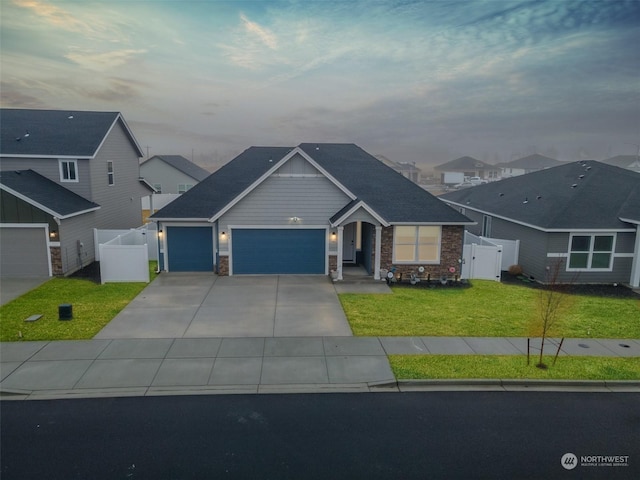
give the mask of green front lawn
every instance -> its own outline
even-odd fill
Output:
[[[545,370],[536,368],[537,358],[532,358],[529,366],[525,356],[472,355],[392,355],[388,357],[396,379],[467,379],[471,378],[494,379],[560,379],[583,380],[640,380],[640,357],[624,358],[594,357],[559,357],[556,364],[552,367],[553,357],[544,357],[544,362],[550,367]]]
[[[393,294],[341,294],[340,299],[354,334],[363,336],[539,336],[538,314],[539,308],[539,290],[523,286],[475,280],[470,288],[426,288],[403,286],[393,288]],[[640,301],[636,298],[617,298],[575,295],[568,295],[559,319],[549,335],[579,338],[589,337],[600,338],[640,338]]]
[[[78,278],[54,278],[34,290],[0,307],[0,341],[17,341],[83,339],[91,339],[133,299],[146,287],[147,283],[109,283],[101,285],[89,280]],[[58,306],[65,303],[72,304],[73,316],[72,321],[59,321]],[[43,314],[42,318],[34,322],[24,322],[25,319],[34,314]],[[155,278],[156,262],[150,262],[150,279]]]

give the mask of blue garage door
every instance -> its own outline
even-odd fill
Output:
[[[232,236],[233,274],[325,274],[325,239],[326,231],[317,229],[233,229]]]
[[[176,272],[181,271],[185,272],[200,271],[213,271],[213,235],[211,227],[167,227],[168,265],[169,271]]]

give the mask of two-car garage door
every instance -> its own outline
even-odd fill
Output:
[[[235,275],[240,274],[325,274],[326,244],[326,229],[269,229],[237,228],[232,230],[230,251],[231,273]],[[169,226],[167,230],[168,264],[169,271],[213,271],[213,229],[209,227],[177,227]]]
[[[232,234],[232,274],[324,274],[326,253],[325,248],[326,229],[233,229]]]

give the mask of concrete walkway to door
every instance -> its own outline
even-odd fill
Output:
[[[335,287],[326,276],[300,276],[296,275],[268,276],[242,276],[220,277],[212,274],[176,273],[162,273],[101,331],[93,338],[100,339],[133,338],[255,337],[352,336],[351,330],[337,296]]]

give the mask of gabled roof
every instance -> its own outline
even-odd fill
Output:
[[[563,163],[552,158],[537,154],[533,154],[505,163],[499,165],[503,168],[516,168],[530,170],[539,170],[558,166]]]
[[[446,170],[450,169],[459,170],[473,170],[478,168],[485,169],[493,169],[498,168],[494,165],[491,165],[487,163],[469,156],[465,156],[455,159],[435,167],[436,170]]]
[[[389,224],[396,223],[472,224],[468,218],[441,202],[435,197],[354,144],[326,144],[304,143],[296,147],[251,147],[200,183],[151,217],[155,219],[214,219],[233,202],[238,201],[240,196],[249,192],[277,168],[280,161],[296,153],[303,155],[350,197],[350,202],[345,208],[361,202]]]
[[[94,158],[113,126],[119,122],[123,127],[139,157],[144,156],[141,149],[120,113],[114,112],[14,109],[0,109],[0,156],[11,157],[51,157]]]
[[[639,198],[640,174],[594,161],[580,161],[567,164],[467,189],[446,193],[438,198],[463,207],[507,219],[543,230],[556,230],[561,231],[587,229],[629,229],[631,225],[619,219],[631,216],[636,219],[640,217]]]
[[[180,155],[156,155],[144,161],[141,166],[154,159],[158,159],[164,162],[183,173],[200,182],[209,176],[211,173]]]
[[[32,170],[21,170],[17,171],[0,171],[0,189],[9,193],[21,199],[37,208],[58,218],[64,219],[99,209],[99,205],[84,198]]]

